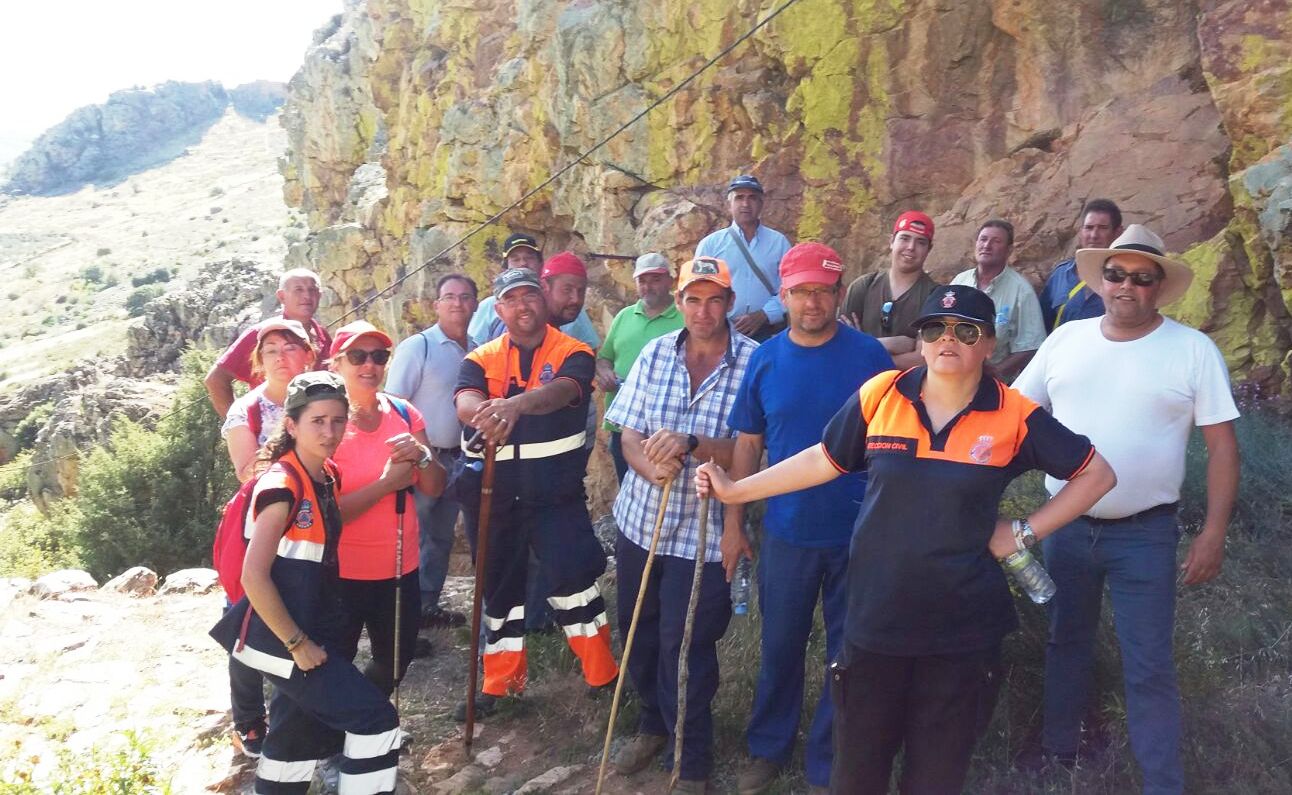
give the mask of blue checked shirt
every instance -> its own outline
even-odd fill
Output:
[[[648,438],[661,429],[714,438],[730,438],[735,435],[726,422],[756,342],[732,330],[727,354],[704,380],[693,396],[684,357],[687,331],[683,329],[650,341],[641,352],[604,420],[639,432]],[[657,554],[694,560],[698,554],[699,504],[692,481],[701,462],[688,455],[684,469],[675,480],[667,506]],[[614,520],[625,537],[642,548],[649,548],[663,487],[644,478],[630,467],[613,507]],[[719,546],[723,523],[723,506],[716,500],[711,500],[705,561],[721,561]]]

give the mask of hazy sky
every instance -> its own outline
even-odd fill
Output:
[[[0,27],[5,33],[0,51],[0,162],[19,153],[7,151],[29,141],[79,106],[103,102],[111,91],[170,80],[188,81],[215,80],[229,86],[258,79],[287,81],[299,67],[314,30],[343,8],[343,0],[21,0],[0,5]]]

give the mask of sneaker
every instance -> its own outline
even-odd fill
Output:
[[[474,718],[478,719],[489,717],[497,711],[501,697],[496,696],[485,693],[481,693],[475,696]],[[454,720],[463,724],[467,718],[467,701],[462,701],[456,707],[454,713]]]
[[[421,616],[421,628],[426,629],[455,628],[466,625],[467,618],[463,613],[447,610],[437,605],[436,606],[423,610]]]
[[[257,759],[261,757],[265,732],[265,728],[262,724],[251,728],[244,732],[235,730],[233,736],[233,742],[238,751],[244,756],[250,759]]]
[[[759,757],[753,757],[740,770],[737,781],[737,788],[739,795],[758,795],[766,790],[780,774],[780,767],[770,760]]]
[[[646,768],[664,748],[667,742],[667,736],[638,733],[628,740],[613,757],[612,763],[616,771],[622,775],[632,775]]]
[[[677,793],[697,795],[704,795],[708,790],[708,779],[698,780],[679,779],[677,783],[670,792]]]

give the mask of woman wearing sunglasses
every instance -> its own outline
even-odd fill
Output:
[[[902,793],[949,793],[961,791],[974,746],[990,717],[1001,680],[1000,643],[1017,625],[1012,598],[999,560],[1049,534],[1085,511],[1116,483],[1114,475],[1086,438],[1070,432],[1036,405],[982,371],[995,346],[994,303],[974,287],[955,285],[933,291],[914,323],[925,364],[903,372],[889,371],[872,378],[844,405],[825,428],[822,443],[736,483],[716,464],[704,464],[695,477],[700,494],[712,493],[725,503],[743,503],[825,483],[846,472],[867,471],[868,485],[850,545],[845,646],[829,672],[835,709],[832,792],[856,795],[887,792],[893,759],[903,749]],[[1004,487],[1020,473],[1038,468],[1069,483],[1031,516],[1000,518],[997,511]]]
[[[421,413],[410,404],[380,391],[394,341],[387,335],[366,321],[355,321],[338,330],[331,351],[331,369],[343,378],[349,398],[349,423],[334,458],[344,473],[338,499],[345,525],[339,555],[342,594],[352,618],[342,638],[341,652],[353,660],[362,629],[367,629],[372,657],[364,673],[387,694],[391,693],[415,654],[420,615],[418,524],[415,510],[407,509],[405,518],[396,514],[396,491],[413,486],[428,496],[438,496],[443,490],[447,474],[432,458]],[[395,591],[400,592],[399,671],[395,671]],[[399,530],[402,534],[402,560],[397,561]]]

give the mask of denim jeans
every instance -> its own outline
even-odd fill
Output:
[[[446,577],[453,545],[455,528],[460,511],[460,504],[454,500],[432,497],[414,490],[414,498],[419,529],[420,552],[419,557],[419,584],[423,609],[431,610],[437,607]]]
[[[1081,720],[1092,691],[1095,639],[1104,585],[1108,586],[1124,671],[1124,687],[1131,747],[1143,774],[1145,795],[1164,795],[1184,792],[1180,753],[1181,709],[1172,650],[1176,579],[1176,553],[1180,532],[1173,512],[1144,518],[1099,523],[1081,517],[1043,541],[1045,562],[1058,590],[1049,607],[1050,633],[1046,656],[1043,745],[1049,753],[1071,754],[1078,750]]]
[[[841,648],[847,603],[846,588],[849,547],[815,548],[792,545],[764,531],[758,563],[758,595],[762,615],[761,662],[747,735],[750,756],[772,761],[781,767],[789,761],[798,732],[806,673],[805,654],[816,606],[821,600],[826,634],[826,657],[820,661],[822,676]],[[829,785],[832,756],[832,733],[833,709],[828,686],[823,688],[812,717],[804,755],[808,784],[825,787]]]

